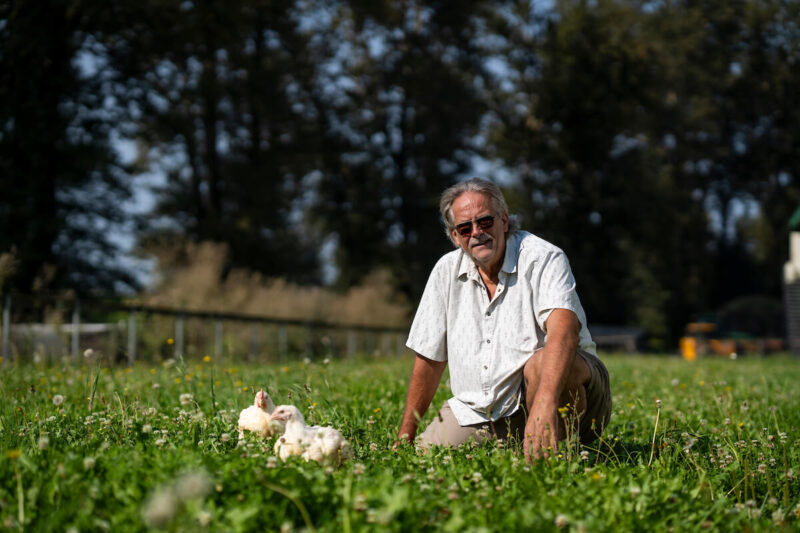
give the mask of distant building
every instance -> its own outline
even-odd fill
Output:
[[[794,353],[800,355],[800,231],[796,231],[800,224],[800,207],[789,220],[790,232],[790,254],[789,261],[784,264],[784,298],[786,318],[786,330],[789,349]]]

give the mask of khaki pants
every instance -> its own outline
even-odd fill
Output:
[[[522,442],[527,416],[523,405],[513,414],[495,421],[463,426],[459,425],[449,405],[445,402],[435,418],[419,437],[417,447],[427,448],[433,445],[457,446],[466,442],[472,437],[478,444],[488,438],[496,438],[507,439],[513,437]],[[591,371],[591,378],[586,387],[587,409],[579,418],[579,433],[581,442],[585,444],[593,441],[601,434],[610,417],[612,404],[609,377],[606,367],[596,356],[579,351],[578,354],[584,359]],[[525,398],[524,384],[521,398]]]

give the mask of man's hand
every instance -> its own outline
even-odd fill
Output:
[[[417,354],[411,375],[404,413],[400,426],[396,443],[403,441],[413,445],[417,430],[418,422],[427,410],[436,391],[447,363],[430,360]]]
[[[535,403],[532,411],[529,415],[525,426],[523,443],[525,459],[528,464],[534,459],[547,458],[557,450],[557,437],[559,433],[560,422],[556,405],[549,406],[542,403]]]

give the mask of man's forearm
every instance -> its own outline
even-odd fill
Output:
[[[543,403],[551,407],[556,407],[567,383],[570,370],[574,363],[578,346],[580,325],[569,316],[555,311],[548,321],[548,340],[544,348],[539,384],[534,401]]]
[[[447,362],[433,361],[418,355],[416,359],[410,380],[405,409],[398,436],[398,437],[412,442],[416,434],[419,418],[423,416],[427,410],[437,389]]]

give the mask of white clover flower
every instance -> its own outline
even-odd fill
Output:
[[[483,477],[481,473],[479,472],[474,472],[471,478],[473,483],[478,483],[481,481]]]
[[[641,488],[637,486],[632,486],[629,490],[630,495],[635,498],[637,498],[641,493]]]
[[[361,463],[355,463],[353,467],[353,473],[356,475],[362,475],[365,470],[365,466]]]
[[[201,526],[206,527],[212,522],[213,516],[209,511],[203,510],[198,513],[198,521]]]
[[[185,473],[175,482],[175,493],[180,500],[186,500],[201,499],[211,492],[212,485],[208,475],[204,471]]]
[[[168,524],[175,516],[179,507],[179,501],[170,489],[161,489],[154,494],[146,503],[142,511],[142,516],[145,523],[151,527],[157,528],[161,528]]]
[[[48,436],[44,435],[45,436],[41,436],[38,440],[38,446],[39,450],[46,450],[49,446],[50,442]]]
[[[92,457],[85,457],[83,461],[84,468],[87,470],[93,469],[96,463],[95,459]]]
[[[327,357],[321,362],[325,365],[328,365],[330,362],[330,358],[327,358]]]
[[[167,441],[163,438],[160,438],[154,441],[155,445],[159,446],[159,447],[164,445],[166,442]]]
[[[89,348],[90,349],[86,349],[83,354],[84,358],[89,359],[90,359],[93,357],[94,353],[93,349]]]
[[[565,528],[569,523],[569,519],[566,515],[562,514],[558,514],[556,517],[554,522],[556,527],[560,529]]]
[[[160,384],[156,382],[155,381],[152,385],[153,390],[154,389],[158,389],[160,388]]]
[[[225,443],[229,442],[230,438],[230,435],[227,433],[223,433],[220,437],[221,441]]]
[[[145,424],[144,426],[143,424],[141,431],[145,434],[150,434],[153,430],[151,425],[149,424]]]
[[[378,450],[378,446],[377,444],[373,442],[374,443],[370,443],[369,447],[372,452],[373,450],[373,452]]]
[[[193,399],[193,395],[189,393],[184,393],[180,395],[180,401],[181,405],[186,405],[192,403]]]
[[[365,493],[360,493],[355,496],[354,501],[354,511],[365,511],[367,508],[367,499]]]
[[[580,460],[583,461],[588,461],[589,457],[589,452],[586,450],[584,450],[580,452]]]
[[[55,394],[52,399],[52,403],[56,406],[61,406],[64,402],[64,396],[63,396],[59,394]]]
[[[266,464],[267,468],[276,468],[277,466],[277,459],[275,456],[271,456],[267,458],[267,460]]]

